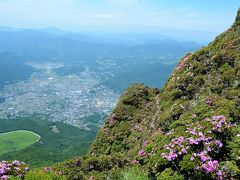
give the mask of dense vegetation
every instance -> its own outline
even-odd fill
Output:
[[[240,10],[235,22],[231,28],[219,36],[208,46],[192,54],[186,55],[180,62],[162,90],[153,89],[137,83],[131,87],[122,95],[118,104],[106,123],[99,133],[88,154],[42,170],[32,171],[26,175],[26,179],[42,178],[63,179],[165,179],[220,179],[240,179],[240,129],[239,124],[240,114]]]

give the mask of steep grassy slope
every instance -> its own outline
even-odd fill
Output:
[[[235,22],[230,29],[219,36],[207,47],[203,48],[192,54],[187,54],[180,62],[166,84],[162,91],[152,89],[141,84],[136,84],[129,88],[121,97],[117,106],[109,118],[104,126],[99,132],[96,139],[87,155],[56,165],[50,173],[54,172],[59,179],[63,173],[62,178],[73,179],[177,179],[240,179],[240,129],[239,125],[240,115],[240,11],[239,11]],[[44,172],[40,171],[35,171],[30,173],[25,177],[28,179],[39,176],[44,177]],[[46,176],[50,174],[45,172]]]

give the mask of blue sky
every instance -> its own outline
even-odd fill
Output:
[[[67,30],[81,31],[116,32],[147,32],[155,33],[159,32],[163,29],[177,29],[189,31],[217,32],[221,32],[231,25],[235,17],[237,10],[240,6],[240,0],[0,0],[0,26],[6,26],[30,28],[40,28],[54,26]]]

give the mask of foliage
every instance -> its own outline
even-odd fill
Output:
[[[171,180],[169,179],[174,180],[182,180],[185,178],[178,173],[174,171],[170,168],[166,168],[164,171],[158,174],[157,175],[157,180]]]
[[[61,174],[61,172],[56,172],[58,173],[51,171],[53,170],[49,167],[45,167],[42,169],[36,170],[30,171],[30,172],[26,174],[25,179],[28,180],[66,180],[66,177]]]
[[[148,173],[147,173],[142,170],[141,171],[141,167],[133,167],[129,168],[125,170],[122,173],[121,171],[122,175],[122,179],[125,180],[146,180],[150,179],[148,177]]]

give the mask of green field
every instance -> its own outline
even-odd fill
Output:
[[[0,119],[0,135],[2,133],[16,131],[21,129],[30,131],[35,133],[41,136],[41,140],[23,149],[2,154],[0,153],[0,160],[13,160],[15,159],[23,161],[30,165],[31,167],[35,167],[48,166],[69,159],[79,156],[83,155],[86,153],[96,136],[96,132],[97,132],[99,128],[94,126],[91,127],[92,131],[82,129],[60,122],[50,122],[42,118],[48,118],[40,115],[38,116],[25,117],[21,117],[14,119]],[[88,122],[94,122],[99,116],[88,118]],[[2,148],[2,144],[0,141],[0,148]]]
[[[10,152],[20,150],[30,146],[38,141],[39,141],[40,137],[39,135],[34,133],[30,131],[23,130],[19,130],[17,131],[13,131],[5,133],[1,133],[0,136],[0,155]]]

